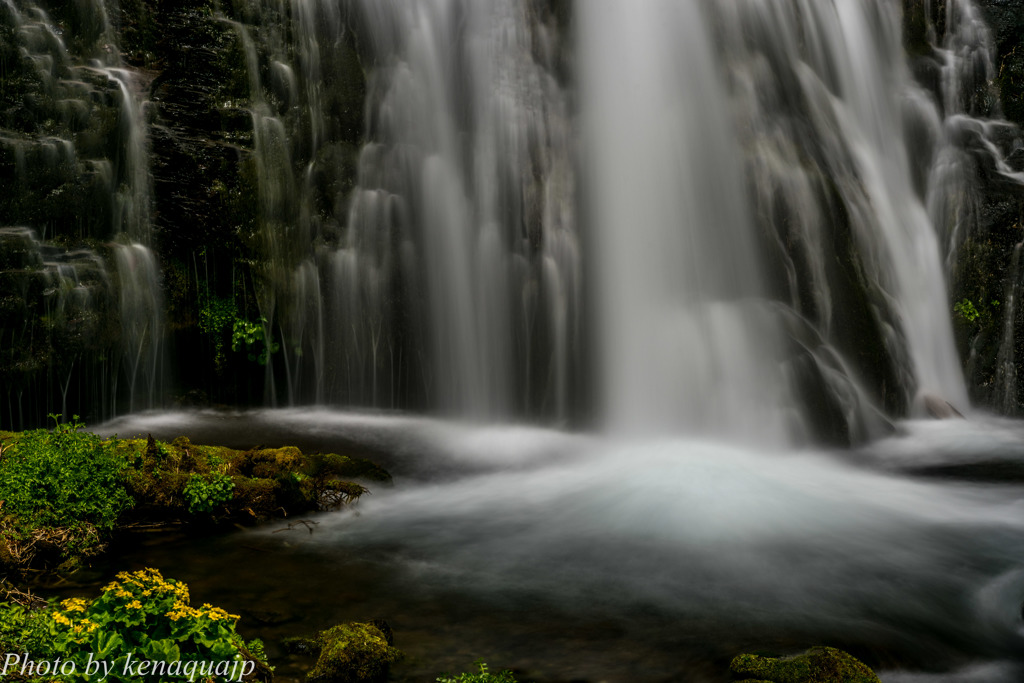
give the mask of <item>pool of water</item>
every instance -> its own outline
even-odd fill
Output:
[[[848,649],[877,668],[886,683],[1009,683],[1024,680],[1024,487],[1015,473],[1024,468],[1024,425],[994,418],[901,424],[893,437],[854,451],[787,451],[683,437],[626,440],[528,427],[477,425],[395,415],[365,415],[318,410],[267,410],[242,413],[189,412],[134,415],[102,426],[102,433],[142,434],[237,446],[296,444],[302,447],[373,456],[394,473],[394,486],[379,487],[347,511],[315,515],[289,529],[290,520],[206,539],[173,534],[133,534],[119,542],[109,564],[71,591],[86,595],[113,572],[150,565],[190,584],[194,602],[210,602],[242,615],[241,632],[264,639],[283,679],[299,678],[305,663],[280,652],[279,638],[312,633],[340,621],[386,618],[407,658],[393,670],[397,681],[432,681],[440,672],[466,670],[477,657],[545,683],[566,682],[728,681],[727,661],[740,651],[795,652],[820,643]]]

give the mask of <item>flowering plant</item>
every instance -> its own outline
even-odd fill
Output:
[[[145,569],[135,572],[118,574],[115,581],[106,586],[100,596],[91,601],[75,598],[65,600],[52,613],[50,628],[54,650],[66,660],[75,661],[76,677],[84,676],[93,662],[103,662],[104,668],[94,678],[113,682],[137,680],[147,673],[146,680],[155,680],[152,674],[163,673],[155,679],[180,682],[184,679],[237,680],[238,666],[229,667],[228,663],[246,661],[248,653],[244,642],[234,629],[238,616],[207,604],[197,608],[191,606],[187,584],[171,579],[165,579],[157,569]],[[240,669],[247,673],[253,670],[251,666]]]

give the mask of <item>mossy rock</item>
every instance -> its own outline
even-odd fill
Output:
[[[320,655],[316,664],[307,677],[308,683],[382,683],[387,680],[390,664],[401,658],[401,652],[390,644],[387,635],[378,626],[368,623],[352,622],[335,626],[319,634],[317,641],[320,648]]]
[[[298,448],[293,446],[286,446],[278,448],[255,449],[244,452],[233,461],[231,467],[232,471],[243,476],[271,479],[301,470],[304,462],[304,456]]]
[[[327,475],[351,479],[360,479],[381,482],[391,482],[391,475],[384,469],[371,461],[332,453],[322,454],[318,453],[307,455],[307,474],[312,477]]]
[[[734,658],[730,665],[730,670],[739,676],[744,683],[881,683],[875,673],[867,666],[846,652],[830,647],[814,647],[799,655],[779,658],[767,657],[751,654],[741,654]]]

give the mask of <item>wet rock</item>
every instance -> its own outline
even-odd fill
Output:
[[[994,34],[997,56],[997,83],[999,87],[1004,113],[1008,119],[1019,124],[1024,124],[1024,58],[1024,3],[1020,0],[978,0],[977,4],[981,9]]]
[[[950,403],[939,397],[932,395],[925,395],[923,398],[925,408],[929,415],[937,419],[945,419],[958,418],[963,419],[964,416],[954,407]]]

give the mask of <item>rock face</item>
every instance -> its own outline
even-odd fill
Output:
[[[977,226],[960,248],[953,271],[952,286],[955,328],[973,401],[1006,414],[1019,415],[1024,407],[1024,392],[1018,378],[1024,376],[1024,318],[1021,307],[1020,243],[1024,238],[1024,150],[1024,134],[1019,127],[1024,121],[1024,0],[975,0],[992,32],[995,55],[994,83],[997,87],[1001,106],[996,110],[1015,126],[1004,126],[991,132],[1002,160],[986,152],[976,143],[968,143],[981,182],[973,196]],[[1019,174],[1016,180],[1007,177],[1008,172]]]
[[[815,647],[802,654],[790,657],[778,658],[765,657],[751,654],[743,654],[734,658],[730,666],[731,671],[747,683],[880,683],[878,678],[871,669],[847,653],[831,647]]]
[[[972,403],[1011,415],[1020,414],[1024,399],[1018,379],[1024,372],[1024,355],[1017,349],[1024,332],[1024,318],[1020,309],[1021,279],[1019,244],[1024,237],[1024,174],[1024,135],[1019,127],[1024,113],[1024,80],[1021,76],[1024,51],[1024,3],[1020,0],[944,0],[933,3],[904,0],[904,41],[910,52],[916,77],[946,112],[959,114],[946,120],[942,134],[951,144],[952,153],[930,166],[933,174],[946,174],[942,191],[928,198],[928,206],[944,243],[955,335]],[[942,67],[948,54],[968,55],[964,62],[969,67],[957,74]]]
[[[998,83],[1003,111],[1007,119],[1019,125],[1024,125],[1024,2],[1020,0],[976,0],[978,4],[984,12],[987,22],[994,32],[998,59]]]
[[[304,46],[286,37],[303,30],[301,22],[350,24],[343,16],[308,16],[273,2],[126,0],[121,2],[61,3],[27,0],[0,5],[0,180],[8,191],[0,200],[0,348],[0,424],[23,428],[39,424],[48,412],[76,413],[94,422],[129,409],[144,407],[135,396],[140,357],[151,376],[145,383],[155,406],[188,394],[189,401],[260,404],[272,379],[261,370],[274,343],[261,344],[267,274],[258,267],[264,240],[261,208],[267,199],[266,164],[277,164],[281,177],[311,175],[308,196],[289,198],[289,211],[277,218],[289,225],[321,221],[336,233],[344,228],[345,193],[354,184],[356,160],[363,141],[364,74],[350,29],[329,44]],[[156,256],[150,282],[125,278],[117,256],[135,242]],[[132,301],[140,285],[154,288],[141,300],[162,307],[167,323],[131,327]],[[308,91],[295,88],[295,72],[315,71],[321,85]],[[279,137],[256,136],[257,122]],[[174,376],[179,383],[164,386],[156,376]],[[316,108],[322,119],[312,122],[309,112]]]

